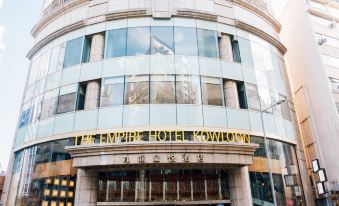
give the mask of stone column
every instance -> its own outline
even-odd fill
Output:
[[[87,83],[85,99],[85,104],[84,109],[87,110],[94,109],[98,107],[99,106],[100,92],[100,83],[97,81],[91,81]],[[103,33],[93,34],[92,38],[90,54],[90,62],[92,62],[99,61],[103,59],[104,51],[104,40],[105,38]]]
[[[252,200],[250,184],[248,166],[242,166],[240,167],[236,167],[230,170],[229,173],[229,183],[230,195],[231,205],[234,206],[238,206],[253,205]]]
[[[98,107],[99,106],[100,92],[100,83],[97,81],[91,81],[87,83],[85,99],[85,104],[84,109],[87,110],[94,109]]]
[[[233,52],[232,45],[231,36],[226,34],[222,34],[220,39],[219,40],[219,46],[220,58],[225,61],[233,62]]]
[[[105,37],[103,33],[97,33],[99,34],[94,34],[92,37],[91,47],[90,54],[90,62],[97,61],[99,61],[103,59],[104,51],[104,47]]]
[[[231,80],[228,80],[224,82],[224,94],[226,102],[226,106],[228,107],[239,108],[239,100],[237,86],[236,82]],[[225,61],[231,62],[235,61],[233,59],[233,52],[232,45],[231,36],[226,34],[222,34],[220,39],[219,40],[219,44],[220,58]]]
[[[78,169],[77,174],[77,179],[75,195],[75,201],[74,205],[77,206],[84,206],[82,205],[91,206],[96,206],[97,202],[97,194],[98,176],[97,172],[96,172],[89,170],[82,169]]]
[[[145,201],[145,185],[146,187],[145,182],[145,170],[140,170],[139,173],[139,181],[138,196],[138,201],[142,202]]]
[[[224,90],[225,102],[227,107],[238,108],[240,108],[239,101],[239,99],[237,85],[236,81],[230,80],[225,80],[224,83]]]

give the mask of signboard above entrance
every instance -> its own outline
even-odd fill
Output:
[[[209,142],[232,143],[240,143],[251,144],[251,138],[249,134],[238,132],[231,132],[209,131],[194,131],[190,132],[178,130],[172,131],[163,130],[161,131],[152,131],[114,132],[95,134],[88,134],[77,136],[75,138],[75,145],[103,144],[111,144],[129,142],[144,142],[148,141],[157,142],[167,142],[171,141],[178,142]]]

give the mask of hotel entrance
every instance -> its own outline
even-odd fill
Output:
[[[141,170],[119,171],[111,171],[99,172],[98,177],[98,192],[97,197],[98,205],[185,205],[230,205],[230,197],[228,181],[228,170],[204,169],[174,169],[153,169]]]

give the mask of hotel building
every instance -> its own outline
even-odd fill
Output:
[[[31,32],[37,41],[27,55],[31,62],[4,190],[0,205],[79,206],[110,205],[221,205],[243,206],[260,205],[314,205],[304,156],[300,141],[295,110],[288,82],[283,55],[287,50],[278,38],[281,26],[272,16],[269,5],[261,0],[55,0],[46,2],[41,18]]]
[[[339,142],[339,121],[338,117],[339,105],[339,27],[339,1],[329,0],[309,0],[305,1],[301,0],[293,0],[288,2],[281,16],[282,31],[281,32],[281,40],[287,48],[286,59],[288,63],[288,70],[298,118],[298,122],[300,126],[303,145],[305,153],[308,171],[312,183],[313,193],[316,198],[319,205],[329,204],[330,198],[338,204],[339,200],[339,162],[337,158],[339,154],[338,146]],[[316,164],[318,162],[320,167],[327,177],[322,182],[320,173],[315,171],[312,162]]]

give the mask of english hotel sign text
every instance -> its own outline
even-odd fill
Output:
[[[187,132],[179,130],[172,131],[164,130],[159,131],[148,131],[118,132],[114,132],[95,134],[86,134],[75,137],[75,145],[103,144],[111,144],[129,142],[145,142],[149,141],[158,142],[208,142],[231,143],[242,143],[249,144],[251,143],[251,139],[250,135],[240,132],[231,132],[209,131],[197,131]]]

